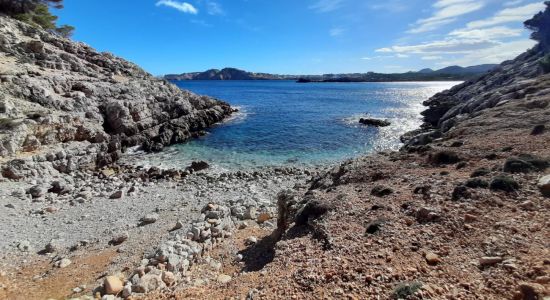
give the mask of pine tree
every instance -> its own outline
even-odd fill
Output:
[[[0,0],[0,13],[2,13],[19,20],[44,29],[49,30],[67,38],[71,36],[75,28],[69,25],[65,25],[58,27],[56,26],[57,16],[51,14],[50,7],[58,9],[63,8],[63,0]]]

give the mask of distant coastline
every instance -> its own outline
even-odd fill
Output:
[[[197,80],[292,80],[301,83],[324,82],[400,82],[423,81],[462,81],[472,79],[484,74],[495,68],[498,65],[486,64],[484,65],[472,66],[468,67],[452,66],[437,70],[425,69],[416,72],[396,73],[377,73],[373,72],[363,73],[328,74],[318,75],[286,75],[250,72],[234,68],[212,69],[202,72],[198,72],[164,75],[164,79],[172,81]]]

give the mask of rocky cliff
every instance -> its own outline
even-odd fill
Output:
[[[222,120],[232,112],[229,105],[218,100],[184,91],[163,80],[158,80],[134,64],[108,53],[101,53],[84,44],[69,40],[6,17],[0,17],[0,158],[3,162],[16,158],[2,170],[5,177],[16,178],[22,176],[21,169],[36,175],[34,167],[24,167],[26,158],[27,164],[39,162],[50,164],[58,171],[67,172],[85,166],[105,165],[114,162],[127,147],[140,146],[149,151],[157,151],[168,145],[181,142],[200,133],[204,129]]]
[[[425,122],[420,130],[406,134],[402,139],[408,146],[423,145],[443,136],[452,136],[458,124],[464,123],[479,116],[485,110],[507,104],[513,105],[536,98],[546,98],[550,93],[548,86],[548,76],[544,76],[540,63],[546,52],[542,46],[539,45],[512,60],[504,62],[493,70],[477,79],[467,81],[450,89],[435,95],[423,104],[428,107],[422,114]],[[517,126],[521,119],[500,123],[499,129],[509,126]],[[542,125],[546,120],[544,114],[532,115],[536,120],[528,120],[538,122]]]

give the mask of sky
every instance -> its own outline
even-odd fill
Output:
[[[202,71],[213,68],[234,67],[250,71],[283,74],[308,74],[381,72],[386,73],[414,71],[426,68],[436,69],[452,65],[467,66],[488,63],[498,63],[515,57],[535,44],[529,37],[529,32],[523,28],[522,22],[544,8],[543,1],[523,0],[113,0],[65,0],[65,8],[55,12],[59,17],[59,24],[69,24],[77,27],[73,39],[86,43],[100,51],[109,52],[136,63],[155,75]]]

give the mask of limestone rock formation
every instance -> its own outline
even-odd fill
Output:
[[[61,172],[69,172],[76,168],[113,163],[127,147],[140,146],[147,151],[160,151],[164,146],[182,142],[229,115],[232,111],[229,105],[218,100],[184,91],[166,81],[157,79],[134,64],[108,53],[101,53],[82,43],[74,42],[7,17],[0,17],[0,158],[5,162],[11,159],[33,156],[32,162],[46,162]],[[23,174],[29,159],[12,162],[3,169],[4,176],[15,179]]]

